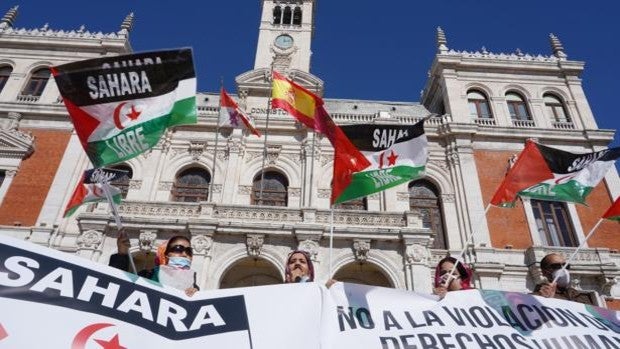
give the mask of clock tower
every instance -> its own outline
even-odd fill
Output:
[[[261,19],[254,69],[271,68],[283,72],[294,70],[309,73],[310,66],[311,44],[313,29],[313,17],[316,0],[263,0]]]

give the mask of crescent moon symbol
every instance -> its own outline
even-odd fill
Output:
[[[120,119],[120,111],[122,108],[127,102],[122,102],[115,107],[113,114],[113,118],[115,126],[120,130],[124,129],[124,127],[121,122]]]
[[[115,325],[107,323],[97,323],[88,326],[79,331],[75,337],[72,343],[71,349],[84,349],[88,340],[93,334],[101,329],[109,327]]]

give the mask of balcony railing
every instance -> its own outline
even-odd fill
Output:
[[[17,99],[18,102],[33,103],[39,102],[40,96],[26,95],[18,95],[16,99]]]
[[[474,118],[473,120],[477,125],[484,126],[495,126],[496,124],[496,123],[495,119],[491,118]]]
[[[575,129],[575,125],[571,122],[562,122],[556,121],[552,123],[554,128],[559,129],[567,130],[571,130]]]
[[[512,120],[512,123],[514,127],[527,128],[532,128],[536,126],[534,121],[532,120]]]

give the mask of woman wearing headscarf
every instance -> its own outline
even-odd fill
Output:
[[[442,259],[437,265],[435,269],[434,286],[433,293],[437,295],[441,298],[445,297],[446,293],[452,291],[465,290],[473,288],[471,284],[473,274],[469,266],[461,262],[458,263],[456,268],[453,273],[454,266],[456,263],[457,259],[449,256]]]
[[[184,290],[187,295],[191,296],[200,289],[196,284],[196,272],[190,269],[193,256],[193,252],[190,241],[186,236],[178,235],[169,239],[166,243],[161,245],[158,249],[155,261],[156,265],[154,269],[145,269],[138,272],[138,275],[177,289]],[[121,231],[118,236],[117,243],[118,253],[111,255],[109,265],[122,270],[127,270],[128,266],[129,240],[125,232]]]
[[[285,267],[285,283],[289,283],[314,282],[314,267],[311,258],[307,252],[299,250],[295,250],[288,255]]]

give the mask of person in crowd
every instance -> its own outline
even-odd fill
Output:
[[[311,258],[307,252],[299,250],[295,250],[288,255],[285,267],[285,283],[289,283],[314,282],[314,267]]]
[[[589,294],[580,291],[574,288],[570,287],[570,265],[567,265],[565,269],[562,269],[566,262],[562,255],[555,253],[551,253],[542,258],[540,263],[541,271],[544,277],[544,281],[536,286],[533,294],[549,298],[562,299],[587,304],[596,305],[595,302]],[[557,282],[553,282],[557,276]]]
[[[188,296],[192,296],[199,288],[196,284],[196,273],[190,269],[193,253],[190,241],[187,237],[179,235],[171,238],[159,248],[155,262],[156,266],[154,269],[139,270],[138,275],[184,291]],[[120,231],[117,240],[117,253],[110,256],[109,265],[122,270],[127,270],[129,263],[129,250],[130,244],[126,232]]]
[[[447,292],[454,291],[471,289],[473,288],[471,284],[473,275],[470,267],[462,262],[458,263],[456,268],[453,273],[454,266],[457,260],[456,258],[448,256],[442,259],[437,265],[435,269],[434,286],[433,293],[437,295],[441,298],[444,298]]]

